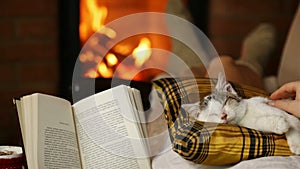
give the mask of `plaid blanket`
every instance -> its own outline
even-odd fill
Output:
[[[213,87],[216,83],[218,79],[208,79],[204,78],[190,79],[183,79],[165,78],[153,82],[153,85],[161,99],[161,102],[164,108],[165,117],[168,127],[173,150],[186,159],[200,164],[211,165],[222,165],[233,164],[245,160],[268,156],[287,156],[292,154],[287,143],[285,135],[278,135],[270,133],[266,133],[259,131],[239,126],[228,124],[221,124],[198,121],[182,109],[180,105],[187,103],[191,103],[204,99],[202,98],[211,92]],[[233,86],[240,96],[247,98],[255,96],[269,96],[266,92],[253,87],[240,84],[232,83]]]

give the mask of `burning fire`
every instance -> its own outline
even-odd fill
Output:
[[[162,71],[152,70],[152,75],[145,73],[143,75],[139,74],[140,68],[146,67],[151,62],[147,62],[153,54],[151,48],[156,48],[158,43],[164,46],[166,41],[156,38],[152,35],[146,35],[144,36],[140,35],[132,38],[124,43],[120,43],[114,46],[113,49],[108,49],[107,45],[110,41],[117,37],[117,32],[114,30],[105,26],[107,17],[109,12],[106,6],[100,5],[98,0],[80,0],[80,18],[79,33],[82,44],[84,44],[90,36],[97,32],[99,36],[94,36],[89,39],[88,44],[88,51],[84,51],[80,54],[79,59],[82,64],[83,71],[82,73],[84,77],[91,78],[96,78],[100,77],[107,78],[112,78],[115,74],[117,78],[132,79],[134,75],[138,80],[142,80],[143,76],[148,76],[148,77],[159,74]],[[166,63],[161,60],[154,64],[161,65]],[[108,51],[108,53],[104,53],[103,51]]]
[[[139,45],[133,50],[132,55],[134,59],[135,57],[135,65],[138,67],[142,66],[146,60],[147,61],[150,58],[151,54],[151,43],[149,39],[147,38],[142,38],[140,41]]]
[[[84,42],[95,32],[99,31],[99,33],[103,34],[109,37],[109,38],[113,38],[116,37],[116,32],[113,30],[104,26],[106,17],[107,17],[108,13],[108,9],[104,6],[100,5],[99,7],[96,0],[84,0],[86,1],[81,1],[80,5],[80,9],[84,9],[86,10],[81,10],[80,16],[80,20],[79,31],[81,41]]]
[[[118,65],[121,61],[125,59],[126,58],[120,58],[125,55],[122,52],[118,58],[117,54],[112,53],[108,53],[102,60],[102,62],[100,57],[94,57],[92,52],[90,52],[82,53],[79,58],[82,63],[92,62],[97,65],[96,66],[95,68],[90,69],[86,72],[84,76],[86,77],[93,78],[101,77],[108,78],[112,77],[117,66],[120,66],[120,70],[122,70],[123,74],[119,72],[117,72],[119,76],[119,77],[128,79],[127,78],[132,75],[126,75],[127,72],[127,74],[131,74],[134,72],[138,71],[139,68],[143,66],[143,65],[150,57],[152,52],[151,51],[151,43],[149,39],[144,37],[140,41],[137,47],[132,51],[132,55],[126,56],[131,58],[127,59],[133,63],[134,64],[128,65]],[[100,63],[98,62],[101,61]]]
[[[107,62],[108,66],[114,66],[118,63],[118,59],[117,58],[114,54],[110,53],[105,57],[107,58]]]
[[[109,78],[113,76],[113,70],[109,67],[103,62],[100,62],[100,63],[97,68],[99,73],[100,73],[102,77],[107,78]]]

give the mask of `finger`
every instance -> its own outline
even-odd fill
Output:
[[[282,86],[277,90],[273,93],[272,94],[270,97],[272,99],[280,99],[285,98],[294,97],[296,96],[296,92],[300,92],[300,81],[296,81],[298,82],[291,82],[286,84]],[[298,97],[299,97],[300,97],[299,95]],[[296,98],[298,99],[300,99],[298,98]]]
[[[279,89],[272,93],[273,94],[269,97],[272,99],[278,99],[291,97],[291,95],[295,93],[295,84],[293,83],[289,83],[285,84],[279,88]]]
[[[294,115],[299,118],[300,118],[300,101],[292,100],[276,100],[274,101],[273,101],[269,104],[271,105],[278,108],[290,113]]]
[[[271,94],[270,98],[273,100],[282,99],[294,98],[293,99],[296,97],[296,92],[294,92],[290,93],[286,91],[283,91],[279,90],[281,91],[277,91]]]

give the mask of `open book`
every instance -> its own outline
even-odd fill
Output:
[[[15,100],[17,108],[25,150],[28,169],[45,168],[76,168],[80,169],[89,168],[126,168],[130,169],[141,168],[146,169],[151,168],[150,159],[148,155],[148,145],[146,139],[146,134],[145,119],[139,91],[124,85],[121,85],[88,97],[72,105],[66,100],[56,97],[38,93],[22,97],[20,100]]]

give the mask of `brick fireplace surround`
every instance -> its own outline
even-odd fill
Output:
[[[58,12],[59,0],[4,0],[0,2],[0,73],[1,77],[0,90],[0,144],[19,144],[17,130],[18,126],[17,119],[12,103],[12,98],[17,97],[34,92],[41,92],[50,94],[59,95],[59,35]],[[208,35],[217,50],[221,54],[228,54],[238,58],[243,37],[260,22],[267,21],[275,24],[280,34],[280,42],[278,48],[278,55],[270,66],[269,74],[276,74],[277,63],[286,35],[288,29],[297,5],[298,0],[249,0],[245,1],[233,0],[210,0],[208,25]]]

